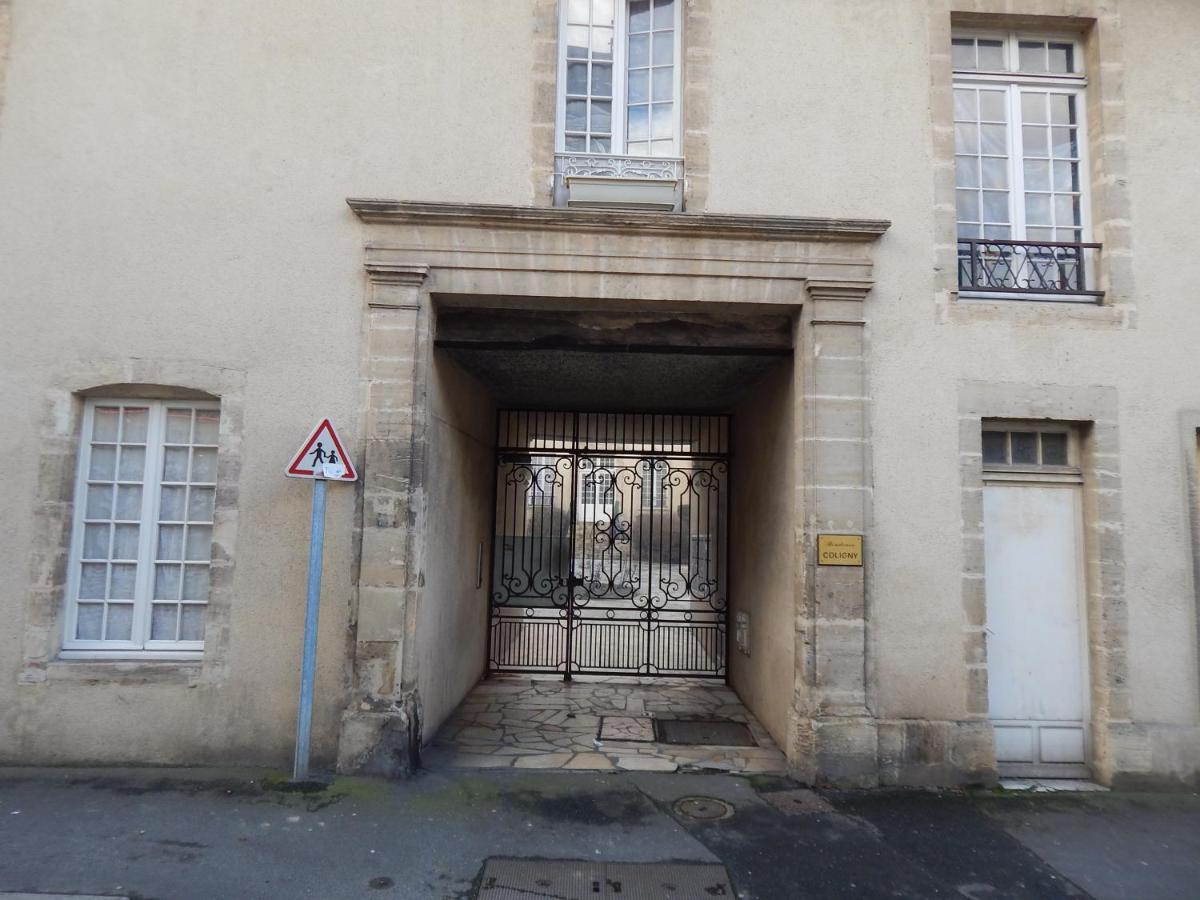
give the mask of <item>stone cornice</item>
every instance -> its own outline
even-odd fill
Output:
[[[365,266],[372,283],[420,286],[428,276],[429,266],[421,264],[413,264],[380,262],[368,260]]]
[[[725,215],[577,209],[348,198],[347,203],[363,222],[376,224],[458,225],[495,228],[571,230],[628,234],[663,235],[703,238],[729,238],[745,240],[836,241],[867,243],[877,240],[890,226],[890,221],[746,215]]]
[[[864,280],[828,279],[807,279],[806,286],[810,297],[815,300],[836,300],[863,301],[873,286],[873,282]]]

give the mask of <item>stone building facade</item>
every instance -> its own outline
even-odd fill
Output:
[[[1196,596],[1200,538],[1200,379],[1190,341],[1200,327],[1188,226],[1200,181],[1190,148],[1200,141],[1200,9],[1190,0],[540,0],[373,3],[0,2],[0,271],[5,537],[0,550],[0,761],[8,763],[284,764],[292,752],[310,493],[283,468],[316,419],[334,418],[362,475],[354,487],[330,486],[313,746],[320,765],[399,776],[496,658],[492,571],[506,545],[497,536],[497,473],[532,464],[503,453],[496,426],[506,410],[729,417],[728,492],[721,551],[710,528],[671,560],[722,559],[719,669],[806,781],[865,785],[988,782],[999,773],[1086,774],[1108,784],[1195,784],[1200,775],[1200,639]],[[861,565],[825,565],[820,537],[862,537]],[[648,496],[662,449],[646,449],[638,496]],[[565,590],[589,590],[573,568]]]

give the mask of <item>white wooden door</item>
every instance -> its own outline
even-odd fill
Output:
[[[989,716],[994,726],[997,761],[1002,775],[1075,777],[1087,774],[1088,740],[1088,686],[1085,637],[1080,485],[1060,483],[989,483],[984,486],[984,508]]]

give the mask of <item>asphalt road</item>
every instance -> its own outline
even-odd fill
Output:
[[[480,772],[427,772],[406,783],[342,778],[319,793],[281,791],[282,779],[261,771],[136,769],[112,770],[0,769],[0,898],[7,892],[77,893],[177,900],[224,898],[474,898],[485,859],[495,857],[641,862],[719,862],[725,865],[740,898],[926,897],[989,898],[1013,897],[1188,898],[1200,896],[1200,796],[1193,794],[1002,794],[995,792],[913,791],[829,792],[807,795],[820,810],[787,814],[768,801],[771,793],[797,787],[784,781],[711,774]],[[723,800],[734,810],[726,819],[696,820],[677,812],[673,803],[691,795]]]

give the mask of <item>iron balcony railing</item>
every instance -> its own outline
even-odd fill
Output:
[[[1092,288],[1098,252],[1102,245],[1098,243],[1050,242],[959,238],[958,243],[958,282],[960,291],[1031,295],[1043,295],[1065,299],[1090,299],[1098,302],[1104,292]]]

